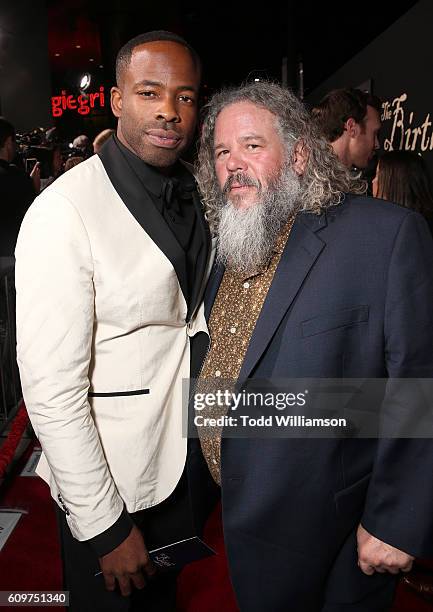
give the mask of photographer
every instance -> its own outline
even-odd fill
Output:
[[[29,177],[22,170],[12,163],[16,155],[17,149],[15,134],[15,130],[12,124],[0,116],[0,198],[2,205],[2,220],[0,226],[0,270],[13,264],[13,256],[16,240],[21,222],[27,209],[36,196],[39,179],[39,164],[35,165]]]

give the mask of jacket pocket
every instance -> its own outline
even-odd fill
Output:
[[[87,397],[115,397],[128,396],[145,395],[150,393],[150,389],[148,387],[147,389],[135,390],[128,391],[112,392],[89,392]]]
[[[342,516],[349,516],[357,513],[362,510],[371,476],[371,473],[369,473],[351,485],[335,493],[334,498],[337,513]]]
[[[356,307],[344,309],[333,313],[329,313],[325,315],[320,315],[311,319],[301,322],[302,337],[307,337],[343,327],[347,327],[352,325],[368,321],[369,315],[369,307],[366,305],[361,305]]]

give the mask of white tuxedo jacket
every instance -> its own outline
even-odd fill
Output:
[[[17,326],[17,351],[24,398],[32,424],[42,446],[43,452],[37,473],[50,484],[52,497],[67,510],[67,518],[72,534],[79,540],[89,539],[105,531],[119,518],[125,504],[128,511],[133,512],[158,504],[174,490],[184,468],[187,440],[182,435],[182,380],[189,378],[190,358],[189,336],[207,330],[202,304],[187,325],[187,305],[173,265],[133,216],[114,188],[99,157],[95,155],[62,176],[38,197],[27,212],[20,231],[16,249]],[[210,269],[212,257],[208,256],[204,285]]]

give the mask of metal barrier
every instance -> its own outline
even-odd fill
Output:
[[[0,415],[0,431],[12,416],[15,411],[22,396],[19,374],[16,359],[16,338],[15,305],[14,264],[14,258],[0,258],[0,406],[1,410]]]

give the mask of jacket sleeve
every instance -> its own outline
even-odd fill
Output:
[[[411,212],[404,219],[395,240],[390,261],[387,283],[384,328],[385,350],[385,360],[389,378],[381,411],[381,432],[363,516],[361,522],[368,531],[380,539],[417,557],[433,555],[433,487],[431,483],[433,468],[432,396],[422,392],[423,383],[431,390],[433,375],[433,241],[426,223],[420,215]],[[430,424],[430,431],[421,427],[421,419]]]
[[[124,504],[112,479],[88,402],[89,375],[94,321],[93,261],[89,239],[80,215],[70,201],[50,189],[37,198],[27,213],[21,227],[16,248],[17,330],[17,354],[24,399],[32,423],[50,467],[73,536],[79,540],[86,540],[99,535],[114,525],[118,520],[122,521]]]

